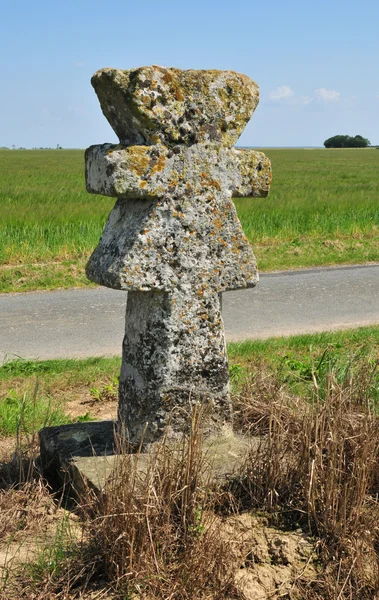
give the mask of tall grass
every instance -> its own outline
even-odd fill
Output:
[[[243,227],[252,242],[260,242],[268,238],[292,241],[298,237],[310,235],[321,235],[325,237],[344,235],[354,236],[378,232],[379,224],[379,207],[378,203],[379,183],[377,176],[379,164],[379,153],[372,150],[365,151],[347,150],[282,150],[266,149],[266,153],[272,162],[273,182],[269,196],[265,199],[237,199],[236,204]]]
[[[20,427],[26,432],[30,433],[47,426],[59,425],[70,420],[61,407],[54,405],[52,398],[37,397],[37,390],[32,396],[26,393],[22,395],[18,394],[15,390],[9,390],[4,398],[0,398],[0,435],[8,436],[16,434]]]
[[[210,478],[211,474],[202,443],[202,423],[205,411],[201,408],[193,411],[190,435],[173,447],[164,440],[156,446],[141,469],[139,463],[143,456],[122,455],[113,476],[108,483],[104,494],[89,504],[89,543],[87,550],[103,576],[113,583],[113,588],[121,597],[156,598],[168,598],[175,600],[198,598],[238,598],[233,581],[231,564],[228,560],[228,549],[213,526],[215,518],[211,511],[214,501],[211,491]]]
[[[33,262],[67,258],[77,258],[87,254],[97,243],[107,215],[114,202],[112,199],[90,195],[85,191],[84,170],[84,159],[82,151],[1,151],[0,156],[0,203],[1,207],[0,226],[2,234],[0,245],[0,261],[4,263]]]
[[[127,448],[122,448],[111,477],[107,482],[104,492],[97,496],[89,492],[87,497],[82,497],[79,512],[82,517],[83,535],[81,543],[66,534],[65,522],[63,531],[58,527],[51,547],[44,548],[34,561],[18,570],[17,577],[3,583],[9,599],[32,597],[41,600],[49,598],[81,598],[104,597],[120,600],[133,599],[210,600],[243,599],[235,587],[230,550],[215,526],[215,515],[211,512],[216,495],[212,493],[210,465],[203,450],[202,425],[204,411],[200,408],[193,411],[189,436],[179,441],[174,447],[163,440],[148,455],[128,454]],[[9,489],[6,495],[0,496],[0,506],[13,516],[15,511],[10,506],[12,493]],[[18,505],[23,502],[29,489],[28,484],[17,497]],[[8,521],[4,526],[9,533],[13,527]],[[102,590],[97,587],[100,579],[105,584]],[[92,597],[90,589],[93,584],[96,590]],[[30,494],[32,503],[35,495]]]

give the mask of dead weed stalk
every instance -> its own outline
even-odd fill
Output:
[[[226,544],[221,541],[213,524],[215,514],[211,511],[215,497],[212,489],[210,468],[203,450],[201,426],[205,410],[200,408],[193,411],[190,436],[173,445],[165,439],[148,454],[124,455],[120,456],[114,475],[103,495],[88,504],[89,552],[96,560],[99,571],[110,581],[114,582],[114,590],[124,596],[153,599],[158,598],[174,600],[201,598],[221,599],[238,597],[234,586],[231,565]]]

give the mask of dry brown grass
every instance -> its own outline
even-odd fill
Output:
[[[314,381],[312,400],[292,397],[268,374],[261,374],[247,384],[237,400],[239,420],[252,434],[262,436],[262,443],[252,451],[242,477],[235,491],[241,507],[267,511],[276,522],[288,527],[300,527],[318,540],[319,557],[322,568],[318,580],[302,589],[302,598],[335,600],[350,599],[374,599],[379,592],[379,507],[377,495],[379,491],[379,419],[377,407],[373,400],[373,370],[364,368],[353,377],[348,370],[341,378],[339,373],[328,371],[322,381]]]
[[[0,491],[0,512],[1,516],[0,525],[0,540],[5,540],[14,537],[15,533],[22,531],[38,531],[48,515],[54,514],[55,507],[52,497],[47,486],[40,480],[23,484],[17,488],[12,488]]]
[[[207,600],[211,599],[240,598],[234,585],[233,566],[227,544],[221,539],[215,526],[214,495],[210,480],[210,467],[202,447],[201,425],[203,414],[201,409],[193,414],[191,435],[173,447],[164,440],[148,455],[130,455],[127,448],[121,453],[112,478],[101,496],[88,495],[78,508],[81,519],[82,536],[74,538],[57,529],[58,535],[33,560],[32,564],[20,565],[0,589],[7,599],[32,598],[38,600],[54,598],[102,598],[150,600],[168,598],[175,600],[194,598]],[[46,487],[33,476],[30,481],[7,489],[0,498],[0,508],[5,518],[4,524],[10,537],[12,524],[22,508],[29,516],[27,531],[36,532],[46,514],[38,512],[38,492],[46,494]],[[42,510],[44,497],[40,496]]]
[[[203,451],[201,427],[204,411],[200,409],[193,413],[190,436],[173,446],[164,440],[150,453],[150,457],[126,454],[121,456],[113,478],[109,482],[103,495],[90,501],[87,506],[89,543],[87,551],[96,565],[95,569],[113,583],[112,588],[119,598],[164,599],[168,600],[237,598],[227,544],[221,540],[214,526],[215,516],[213,511],[214,499],[210,476],[210,466]]]

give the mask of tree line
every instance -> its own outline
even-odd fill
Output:
[[[336,135],[331,137],[324,141],[324,146],[327,148],[358,148],[367,147],[371,145],[370,141],[359,134],[353,137],[348,135]]]

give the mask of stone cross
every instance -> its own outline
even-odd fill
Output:
[[[255,258],[237,216],[232,197],[267,196],[271,180],[270,163],[264,154],[250,150],[239,150],[232,148],[255,110],[259,97],[258,86],[246,76],[230,71],[198,71],[152,66],[125,71],[106,68],[94,73],[92,84],[99,98],[102,110],[120,140],[120,145],[107,144],[92,146],[86,150],[86,183],[88,192],[118,197],[99,243],[88,263],[86,272],[89,279],[101,285],[128,291],[125,332],[120,380],[118,417],[120,426],[132,444],[155,442],[165,433],[174,438],[186,430],[192,405],[200,402],[209,404],[208,433],[221,433],[232,426],[232,411],[229,392],[229,376],[220,298],[221,292],[254,286],[258,279]]]

